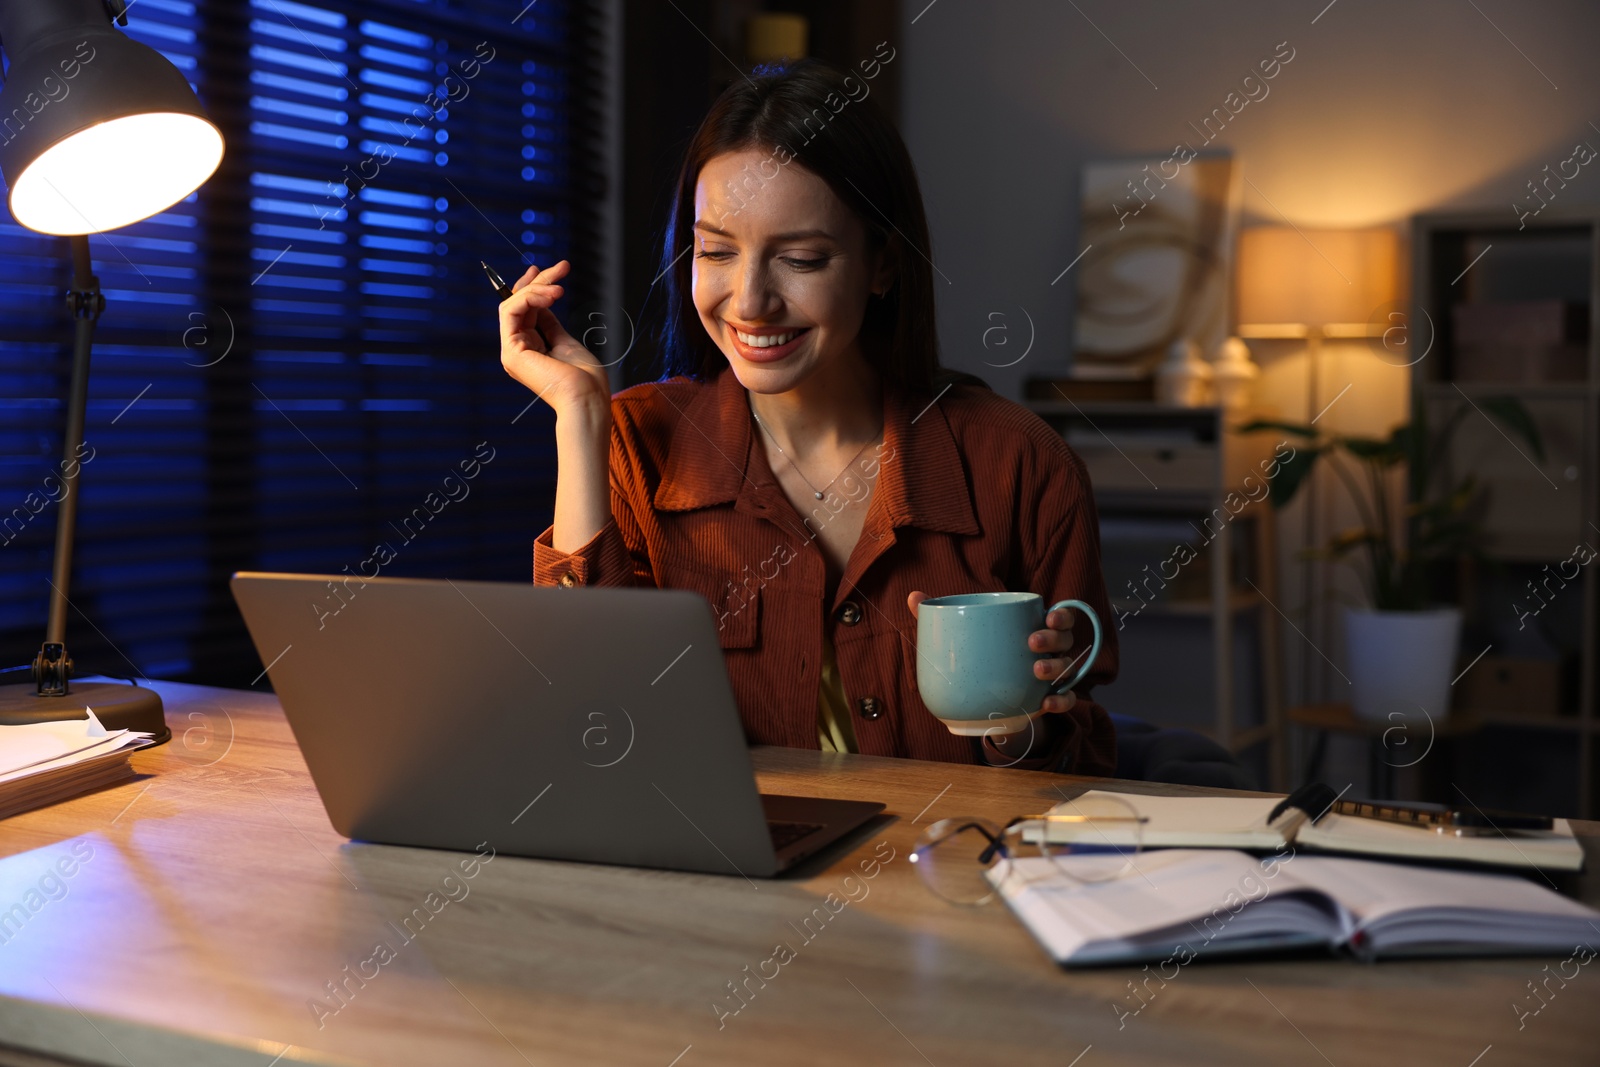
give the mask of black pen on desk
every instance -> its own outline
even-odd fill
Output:
[[[503,302],[513,296],[513,291],[497,273],[485,261],[479,261],[490,284],[494,289],[499,300]]]

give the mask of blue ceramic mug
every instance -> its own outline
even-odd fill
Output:
[[[1039,712],[1045,695],[1060,695],[1083,680],[1101,649],[1101,623],[1091,606],[1079,600],[1062,600],[1048,610],[1072,609],[1086,613],[1093,627],[1093,642],[1088,652],[1036,653],[1028,648],[1028,635],[1046,627],[1042,596],[1024,592],[997,592],[953,595],[925,600],[917,608],[917,678],[920,695],[928,708],[955,734],[972,736],[1022,731]],[[1060,655],[1081,661],[1076,673],[1054,684],[1033,675],[1035,661]]]

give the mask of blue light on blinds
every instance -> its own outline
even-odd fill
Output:
[[[250,185],[310,194],[314,196],[329,196],[342,198],[348,194],[345,185],[322,182],[258,171],[251,174]]]
[[[426,163],[433,159],[433,154],[423,149],[363,139],[359,144],[361,152],[376,156],[387,155],[397,156],[408,161]],[[364,118],[362,122],[364,126],[371,120]]]
[[[255,96],[250,99],[250,104],[253,109],[296,117],[315,122],[320,122],[338,126],[346,125],[349,115],[343,111],[266,97]]]
[[[360,191],[360,198],[367,201],[399,207],[407,207],[425,210],[432,208],[442,211],[446,208],[446,204],[426,195],[385,189],[369,186]]]
[[[251,72],[250,83],[311,96],[317,96],[343,102],[349,94],[343,86],[333,86],[265,71],[257,70]]]
[[[364,68],[359,75],[360,82],[409,94],[419,100],[425,97],[434,88],[431,82],[401,75],[375,68]]]
[[[251,122],[250,131],[255,134],[337,149],[344,149],[348,144],[347,138],[342,135],[337,135],[274,123],[260,122]]]
[[[297,26],[285,25],[273,21],[257,19],[250,23],[250,31],[266,36],[291,41],[302,41],[321,52],[338,52],[346,50],[346,43],[342,38],[305,30]]]
[[[343,28],[347,21],[346,17],[341,13],[300,3],[295,0],[250,0],[250,7],[259,10],[265,10],[297,22],[310,22],[318,25],[335,28]]]
[[[365,45],[360,48],[358,53],[361,58],[407,69],[426,72],[433,68],[435,62],[429,57],[409,54],[378,46]]]
[[[360,30],[365,36],[411,47],[415,50],[431,50],[434,46],[433,40],[424,34],[398,28],[374,21],[366,20],[360,24]]]
[[[268,238],[280,238],[290,241],[309,241],[327,244],[343,244],[347,240],[344,233],[326,230],[301,228],[261,223],[253,223],[249,229],[253,236]]]
[[[435,226],[429,220],[412,216],[402,215],[386,212],[364,211],[359,214],[359,221],[364,225],[381,226],[400,229],[420,231],[432,230]]]
[[[445,248],[432,242],[374,234],[363,234],[359,240],[360,246],[391,251],[408,252],[425,255],[435,251],[442,255]]]
[[[303,55],[280,48],[261,45],[252,45],[249,55],[253,59],[275,63],[314,73],[343,77],[347,69],[345,65],[316,56]]]

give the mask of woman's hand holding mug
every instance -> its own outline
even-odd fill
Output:
[[[1091,607],[1079,600],[1060,601],[1045,612],[1043,598],[1031,593],[979,593],[929,599],[924,593],[912,592],[907,602],[918,621],[918,687],[925,704],[955,734],[998,737],[1031,730],[1030,720],[1041,714],[1066,713],[1076,705],[1073,687],[1086,675],[1101,646],[1101,626]],[[1074,657],[1072,628],[1078,610],[1087,614],[1095,632],[1091,649]]]

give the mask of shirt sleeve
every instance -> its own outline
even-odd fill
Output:
[[[1021,759],[984,738],[981,749],[985,762],[995,765],[1110,778],[1116,769],[1116,738],[1109,714],[1089,696],[1094,687],[1116,679],[1118,651],[1115,631],[1101,570],[1098,518],[1087,473],[1078,457],[1060,441],[1061,452],[1043,458],[1038,467],[1037,522],[1020,530],[1023,562],[1032,578],[1028,588],[1044,597],[1046,608],[1060,600],[1077,599],[1089,603],[1101,621],[1102,647],[1084,681],[1075,687],[1076,705],[1068,712],[1042,715],[1036,720],[1044,726]],[[1080,611],[1072,629],[1074,655],[1089,648],[1094,637],[1091,623]]]
[[[643,491],[630,492],[630,484],[637,483],[623,449],[614,405],[609,461],[612,517],[587,543],[570,553],[558,551],[553,545],[553,524],[538,535],[533,544],[533,582],[541,586],[652,586],[656,584],[645,543],[645,536],[631,501],[637,496],[644,500]]]

